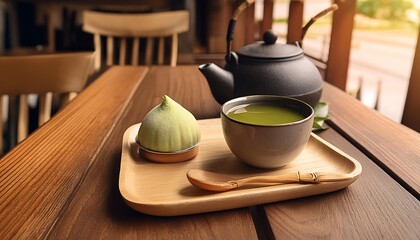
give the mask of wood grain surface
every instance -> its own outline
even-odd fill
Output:
[[[420,134],[400,124],[396,123],[365,106],[355,99],[349,97],[343,92],[331,85],[325,83],[324,90],[328,94],[323,94],[322,101],[328,102],[330,106],[330,110],[329,117],[331,120],[332,127],[350,140],[350,142],[356,146],[392,176],[418,199],[420,199]]]
[[[89,239],[94,238],[100,238],[119,239],[123,238],[160,239],[202,239],[206,238],[221,239],[232,239],[236,238],[245,239],[256,239],[257,237],[250,212],[247,208],[199,215],[190,215],[172,218],[160,218],[138,213],[128,207],[123,201],[118,189],[119,168],[121,156],[121,144],[124,131],[133,124],[140,122],[148,111],[160,102],[164,94],[168,95],[199,117],[214,117],[219,115],[219,105],[211,98],[207,83],[200,80],[199,71],[195,75],[183,70],[179,71],[169,67],[165,67],[157,69],[151,69],[147,76],[135,90],[135,94],[125,109],[122,117],[115,122],[115,128],[110,134],[96,157],[86,177],[66,209],[49,235],[52,239],[61,238]],[[123,68],[111,69],[119,72]],[[171,84],[166,83],[171,80]]]
[[[330,129],[319,134],[325,139],[355,158],[362,164],[363,171],[359,179],[347,188],[336,192],[313,197],[302,198],[295,201],[288,201],[270,204],[264,207],[274,236],[278,239],[420,239],[420,231],[418,225],[420,218],[420,202],[412,195],[404,189],[366,156],[335,132]]]
[[[360,179],[346,189],[323,195],[258,206],[216,212],[175,217],[156,217],[135,212],[124,203],[118,189],[118,181],[121,156],[121,142],[124,131],[130,126],[141,121],[150,109],[159,103],[165,93],[192,112],[198,119],[219,117],[219,106],[212,97],[208,85],[196,66],[176,67],[112,67],[95,81],[64,109],[0,160],[0,239],[30,239],[35,238],[68,239],[122,239],[262,239],[266,238],[293,239],[324,238],[337,239],[419,239],[420,204],[415,195],[405,190],[405,182],[409,186],[418,186],[418,144],[418,134],[394,124],[350,99],[347,95],[336,94],[337,90],[327,84],[322,98],[330,103],[331,127],[320,135],[360,162],[364,169]],[[382,161],[393,171],[387,173],[377,163]],[[396,176],[400,176],[405,181],[399,182]],[[341,136],[350,138],[350,143]]]
[[[147,68],[139,68],[135,69],[127,69],[115,76],[116,71],[108,71],[100,81],[96,81],[64,109],[0,160],[0,214],[0,235],[2,239],[8,239],[12,237],[21,238],[41,237],[47,235],[60,215],[62,210],[68,203],[78,186],[83,180],[111,131],[122,114],[132,95],[139,86],[139,79],[147,73]]]
[[[172,216],[217,211],[267,203],[336,191],[354,183],[362,171],[360,164],[354,159],[315,136],[311,136],[303,152],[299,157],[280,169],[259,169],[247,165],[237,159],[230,150],[224,139],[222,125],[220,118],[198,120],[201,133],[201,138],[198,155],[192,160],[174,164],[159,164],[145,159],[138,154],[138,146],[135,140],[141,124],[132,125],[125,131],[122,144],[121,166],[119,180],[120,193],[130,207],[140,212],[160,216]],[[185,175],[191,169],[208,171],[237,178],[263,176],[279,177],[291,174],[296,177],[296,173],[325,172],[337,174],[345,174],[350,178],[345,181],[339,181],[316,184],[280,184],[262,187],[244,187],[231,191],[213,194],[191,185]],[[305,178],[302,174],[301,179]]]

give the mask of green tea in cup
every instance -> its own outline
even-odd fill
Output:
[[[303,120],[305,117],[300,113],[291,107],[278,105],[279,104],[261,103],[255,103],[251,104],[247,104],[236,106],[229,111],[227,115],[230,118],[236,120],[240,122],[259,125],[272,125],[285,124]]]
[[[224,103],[221,108],[221,120],[224,137],[229,148],[236,157],[245,163],[255,167],[264,168],[277,168],[282,167],[297,158],[305,148],[306,144],[309,140],[312,128],[314,116],[314,110],[310,105],[297,99],[287,97],[268,95],[255,95],[235,98]]]

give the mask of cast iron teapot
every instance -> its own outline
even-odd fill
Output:
[[[296,98],[306,102],[314,107],[321,97],[323,85],[323,81],[319,72],[315,65],[308,59],[304,55],[303,51],[297,42],[297,45],[276,43],[277,35],[270,31],[265,32],[263,36],[263,41],[257,42],[240,48],[236,53],[231,51],[231,42],[233,38],[233,31],[236,19],[239,14],[237,9],[228,27],[226,65],[222,68],[212,63],[200,65],[199,69],[206,78],[208,82],[214,98],[221,104],[233,98],[241,96],[264,94],[273,95],[287,96]],[[325,10],[319,14],[325,14]],[[335,5],[332,10],[336,9]],[[244,6],[239,10],[243,10]]]

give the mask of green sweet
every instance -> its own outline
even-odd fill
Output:
[[[138,134],[138,139],[141,146],[150,150],[161,152],[174,152],[187,149],[198,144],[200,140],[201,135],[198,123],[194,116],[187,110],[169,97],[165,95],[162,100],[161,104],[152,109],[145,117],[140,127]]]

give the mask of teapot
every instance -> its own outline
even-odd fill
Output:
[[[296,98],[305,102],[312,106],[316,105],[320,99],[323,87],[323,81],[319,71],[315,65],[305,56],[302,49],[299,44],[284,44],[276,43],[277,39],[277,35],[271,31],[268,31],[263,34],[263,40],[243,47],[236,52],[231,52],[231,42],[233,38],[233,31],[237,16],[240,14],[236,11],[228,26],[227,43],[226,65],[222,68],[213,63],[209,63],[200,65],[199,69],[206,78],[210,87],[212,93],[217,102],[222,104],[231,99],[237,97],[251,95],[275,95],[286,96]],[[334,10],[338,7],[334,6],[328,9]],[[328,11],[325,10],[319,14],[324,14]]]

